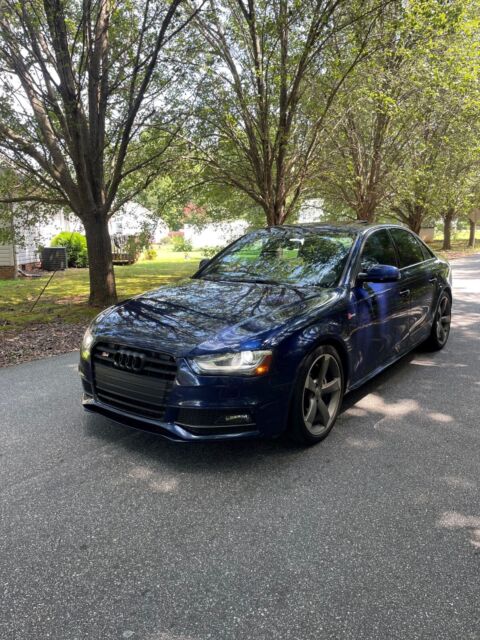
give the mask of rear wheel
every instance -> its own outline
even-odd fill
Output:
[[[446,344],[449,336],[451,323],[451,300],[447,293],[443,293],[440,298],[429,338],[427,340],[428,347],[433,350],[441,350]]]
[[[300,368],[295,386],[290,415],[290,428],[289,433],[292,439],[301,444],[308,445],[321,441],[327,436],[333,427],[340,409],[344,393],[344,374],[341,360],[335,348],[329,345],[322,345],[307,357]]]

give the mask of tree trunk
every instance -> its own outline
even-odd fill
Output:
[[[421,225],[422,221],[418,217],[414,215],[409,217],[409,221],[408,225],[411,230],[418,235],[420,233]]]
[[[445,213],[444,218],[444,237],[442,249],[445,250],[451,250],[451,229],[453,218],[453,211],[450,210]]]
[[[84,222],[87,243],[89,266],[90,290],[89,305],[96,306],[104,308],[113,304],[117,301],[116,285],[113,265],[112,250],[107,218],[98,214],[93,214]]]
[[[425,214],[425,210],[422,204],[414,203],[410,208],[410,212],[408,216],[408,225],[411,230],[418,235],[420,232]]]
[[[356,213],[357,215],[357,220],[372,223],[375,221],[375,208],[370,205],[370,203],[362,203],[357,209]]]
[[[266,216],[267,226],[275,226],[282,225],[285,220],[285,204],[281,203],[269,202],[267,206],[264,206],[265,216]]]
[[[275,208],[275,223],[276,225],[280,225],[284,224],[286,217],[286,208],[284,199],[281,203],[277,203],[276,207]]]
[[[469,236],[468,246],[472,248],[476,247],[475,246],[476,234],[476,224],[473,220],[469,220],[470,229]]]

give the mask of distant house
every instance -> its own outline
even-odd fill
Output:
[[[325,213],[323,209],[323,199],[310,199],[305,201],[301,206],[299,211],[298,220],[299,223],[308,223],[319,222],[325,219]]]
[[[60,210],[50,218],[47,223],[42,224],[40,228],[36,231],[39,237],[39,244],[46,246],[50,246],[51,240],[57,235],[62,232],[78,232],[84,234],[84,227],[78,218],[72,213],[67,212],[64,210]]]
[[[189,224],[184,224],[184,239],[191,244],[193,249],[223,247],[246,233],[249,223],[244,220],[236,220],[236,221],[217,223],[211,223],[200,226]]]
[[[39,246],[49,246],[53,238],[60,232],[79,232],[84,234],[84,227],[76,216],[63,210],[59,210],[47,223],[40,224],[33,228],[22,233],[22,242],[15,245],[11,243],[0,243],[0,278],[14,278],[17,269],[28,271],[39,264]],[[163,239],[168,236],[169,230],[165,222],[155,216],[143,206],[133,202],[128,202],[111,219],[109,223],[109,231],[112,236],[117,235],[127,236],[136,235],[145,230],[150,231],[153,243],[158,243]]]
[[[23,233],[22,242],[17,243],[11,242],[0,243],[0,278],[14,278],[18,269],[28,271],[38,265],[39,257],[37,248],[38,240],[33,230]]]
[[[169,232],[168,226],[164,221],[157,217],[147,208],[135,202],[128,202],[109,220],[109,229],[111,235],[119,234],[128,236],[140,234],[147,229],[150,233],[153,243],[157,244],[167,237]]]
[[[111,236],[116,235],[128,236],[137,235],[147,230],[151,233],[153,242],[158,243],[168,235],[169,230],[166,224],[162,219],[156,218],[152,212],[140,204],[133,202],[128,202],[109,220],[109,231]],[[44,225],[40,232],[43,244],[48,246],[53,237],[59,233],[67,231],[72,232],[76,231],[85,234],[84,227],[78,218],[71,213],[67,213],[61,210],[56,213],[47,225]]]

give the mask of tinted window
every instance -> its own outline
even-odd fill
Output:
[[[324,230],[312,230],[295,227],[291,228],[270,228],[246,235],[225,252],[212,260],[200,277],[209,279],[246,281],[253,282],[269,281],[302,285],[336,286],[340,278],[354,240],[354,235],[348,231]]]
[[[397,261],[395,249],[389,234],[387,230],[383,229],[375,232],[368,237],[363,247],[361,261],[361,270],[365,272],[372,267],[379,264],[393,266],[397,266]]]
[[[424,259],[427,260],[431,259],[431,258],[435,257],[434,253],[430,250],[430,248],[423,243],[421,243],[422,249],[424,255]]]
[[[400,229],[391,229],[391,233],[399,254],[400,268],[401,268],[424,261],[424,255],[421,244],[410,232]]]

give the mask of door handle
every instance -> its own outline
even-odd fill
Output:
[[[399,294],[400,296],[405,297],[403,296],[408,296],[410,293],[410,289],[406,289],[399,292]]]
[[[433,283],[437,282],[437,278],[438,277],[434,276],[430,278],[429,277],[429,282],[432,283]]]

